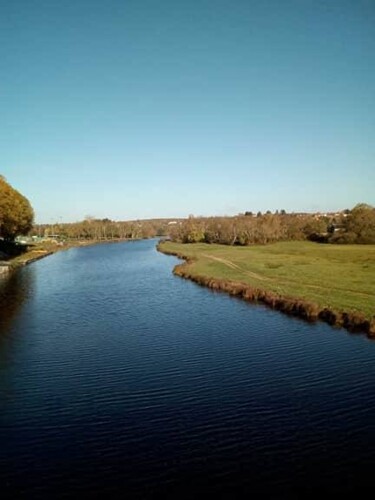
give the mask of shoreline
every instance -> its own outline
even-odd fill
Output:
[[[130,239],[120,239],[116,240],[88,240],[90,241],[81,240],[74,242],[70,241],[65,245],[55,245],[49,244],[47,249],[32,249],[18,256],[3,262],[3,264],[0,268],[8,269],[0,275],[7,275],[11,272],[17,269],[54,254],[62,251],[66,251],[73,248],[78,248],[90,246],[107,243],[118,243],[126,241],[134,241]]]
[[[164,249],[162,244],[160,242],[156,247],[159,252],[179,258],[186,262],[176,265],[173,270],[174,275],[190,280],[201,286],[204,286],[212,290],[226,293],[251,303],[264,305],[270,308],[291,316],[297,317],[308,322],[313,323],[320,321],[324,322],[336,328],[343,328],[352,333],[365,333],[369,339],[375,340],[375,317],[371,320],[367,319],[364,314],[355,312],[348,312],[335,310],[327,307],[322,308],[316,303],[290,296],[283,296],[274,292],[260,289],[242,282],[216,278],[191,272],[190,266],[197,260],[175,251]]]

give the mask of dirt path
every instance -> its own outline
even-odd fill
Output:
[[[232,269],[237,270],[249,276],[250,277],[263,281],[273,281],[272,278],[266,277],[256,273],[250,271],[246,271],[241,268],[241,267],[229,260],[222,258],[216,257],[212,255],[208,254],[202,254],[202,256],[222,263],[228,267]]]

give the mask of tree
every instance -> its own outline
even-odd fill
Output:
[[[375,209],[370,205],[363,203],[358,204],[352,209],[350,214],[345,218],[344,227],[346,233],[356,235],[355,243],[371,244],[375,244]]]
[[[15,237],[22,234],[26,234],[31,230],[34,216],[33,210],[28,199],[16,190],[7,182],[3,176],[0,176],[0,237],[7,241],[13,241]]]

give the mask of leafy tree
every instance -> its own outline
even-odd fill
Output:
[[[311,235],[321,234],[322,233],[326,233],[327,231],[327,223],[322,219],[316,219],[309,217],[304,224],[302,228],[302,230],[303,234],[307,237],[311,237]]]
[[[16,190],[6,181],[4,177],[0,176],[0,237],[7,241],[13,241],[15,237],[22,234],[26,234],[31,230],[34,216],[33,210],[27,198]]]
[[[345,217],[341,215],[336,217],[332,214],[323,218],[316,214],[287,214],[283,208],[279,213],[272,214],[269,210],[263,215],[259,211],[256,217],[249,217],[247,212],[243,215],[232,217],[190,218],[182,221],[170,232],[171,238],[177,241],[188,243],[203,241],[207,243],[215,243],[229,245],[239,245],[266,244],[278,241],[295,240],[311,240],[324,243],[375,243],[375,209],[369,205],[359,204]]]
[[[362,203],[356,205],[345,219],[345,229],[347,233],[354,234],[356,235],[355,243],[371,244],[375,243],[375,207]]]

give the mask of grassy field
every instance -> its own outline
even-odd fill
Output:
[[[283,242],[262,246],[241,247],[201,244],[180,244],[167,241],[162,244],[162,251],[182,255],[193,260],[188,264],[189,274],[196,276],[203,276],[244,283],[256,288],[276,293],[281,296],[304,300],[315,303],[321,308],[345,312],[361,312],[369,319],[375,315],[375,245],[327,245],[309,242]]]

